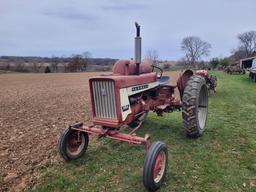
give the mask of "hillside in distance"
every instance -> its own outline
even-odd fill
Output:
[[[8,71],[27,72],[44,72],[47,66],[50,68],[51,72],[68,72],[91,71],[110,71],[115,62],[119,59],[107,58],[87,58],[80,56],[76,55],[71,57],[47,57],[17,56],[0,56],[0,70]],[[157,61],[160,67],[168,66],[172,66],[176,64],[176,61],[170,61],[164,60],[166,61]]]

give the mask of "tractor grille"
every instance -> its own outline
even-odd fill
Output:
[[[92,86],[94,103],[95,107],[94,105],[95,113],[96,117],[105,118],[117,118],[116,105],[115,99],[115,95],[114,82],[112,81],[102,81],[96,80],[98,81],[92,81]]]

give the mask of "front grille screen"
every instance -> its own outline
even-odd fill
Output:
[[[115,95],[114,82],[112,81],[102,81],[96,80],[98,81],[92,81],[92,88],[93,92],[94,106],[96,117],[103,118],[117,118],[116,105],[115,99]]]

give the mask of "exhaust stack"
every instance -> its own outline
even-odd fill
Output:
[[[135,21],[136,30],[135,45],[135,57],[136,71],[136,75],[139,75],[140,73],[141,56],[141,44],[142,38],[140,36],[140,25],[136,22]]]

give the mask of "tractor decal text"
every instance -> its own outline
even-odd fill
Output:
[[[134,87],[132,87],[132,92],[138,91],[139,90],[146,89],[150,86],[147,84],[145,85],[141,85]]]
[[[129,105],[124,105],[126,106],[122,106],[122,110],[123,112],[129,110]]]

